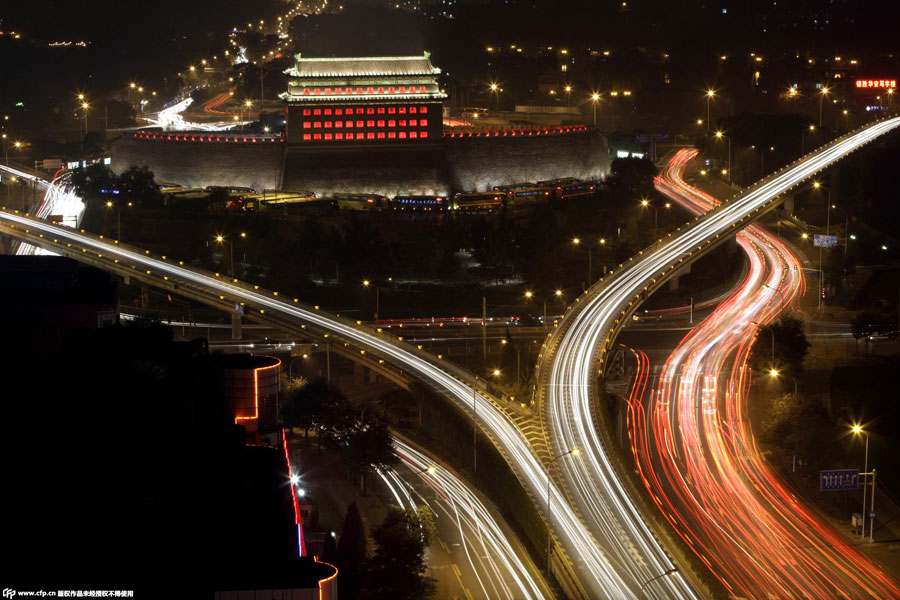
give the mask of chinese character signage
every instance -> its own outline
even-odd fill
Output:
[[[895,89],[897,86],[897,79],[863,79],[861,80],[856,80],[855,85],[856,89]]]
[[[821,247],[832,248],[837,245],[837,236],[815,234],[813,243],[814,247]]]
[[[820,491],[831,491],[854,490],[859,489],[859,475],[860,473],[858,469],[845,469],[839,470],[820,471]]]

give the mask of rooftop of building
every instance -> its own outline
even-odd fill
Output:
[[[347,57],[303,57],[299,54],[295,55],[296,65],[285,72],[292,77],[312,78],[335,77],[410,76],[420,76],[425,75],[432,76],[440,74],[441,69],[433,66],[428,52],[424,52],[421,56]]]

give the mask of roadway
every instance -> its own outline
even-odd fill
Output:
[[[515,420],[514,407],[505,407],[483,391],[487,385],[458,367],[404,341],[402,337],[364,326],[361,322],[338,317],[270,290],[187,266],[180,262],[85,232],[55,225],[15,211],[1,210],[0,215],[0,233],[131,278],[135,281],[165,289],[228,311],[236,305],[253,317],[293,330],[315,331],[337,342],[342,341],[371,358],[397,366],[407,375],[427,384],[450,399],[466,414],[477,413],[477,424],[485,436],[492,441],[537,505],[543,507],[549,490],[553,508],[554,533],[564,549],[575,568],[555,571],[575,596],[586,598],[620,597],[625,584],[554,482],[548,482],[546,470]]]
[[[410,510],[422,505],[428,506],[434,515],[438,539],[429,550],[427,557],[430,569],[438,578],[438,597],[483,598],[514,600],[553,598],[553,594],[516,536],[502,520],[496,508],[485,500],[449,467],[403,439],[395,437],[394,444],[401,461],[396,468],[379,474],[398,507]]]
[[[812,152],[712,209],[642,251],[580,296],[547,342],[539,373],[539,408],[552,454],[557,456],[576,446],[582,449],[582,459],[561,459],[554,463],[573,506],[600,543],[623,585],[617,597],[637,597],[645,582],[677,567],[656,536],[669,534],[659,529],[652,530],[641,513],[646,509],[621,475],[628,467],[615,452],[607,452],[606,446],[616,442],[608,436],[607,428],[595,426],[595,388],[602,384],[606,360],[613,349],[618,332],[642,302],[685,264],[695,260],[779,204],[781,198],[842,157],[900,126],[900,118],[894,117],[858,129]],[[692,584],[683,576],[687,569],[682,564],[682,570],[656,581],[643,595],[658,598],[678,598],[696,595]]]
[[[763,461],[751,430],[746,403],[751,379],[746,359],[762,325],[775,319],[806,293],[801,260],[784,241],[755,224],[739,233],[737,241],[751,265],[748,275],[728,299],[688,334],[662,366],[644,399],[649,365],[645,355],[635,352],[640,368],[629,402],[629,433],[633,454],[645,485],[666,518],[733,595],[757,598],[900,597],[900,587],[798,499],[792,490]],[[683,182],[682,173],[697,151],[681,150],[657,181],[657,189],[692,212],[702,213],[717,201]]]

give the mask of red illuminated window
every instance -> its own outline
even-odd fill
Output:
[[[345,93],[349,94],[353,93],[353,88],[349,87],[348,86],[345,90]]]
[[[375,109],[371,107],[366,109],[366,114],[371,115],[375,114]]]
[[[332,109],[330,108],[325,108],[324,111],[324,115],[331,115],[332,113]]]
[[[361,87],[357,87],[355,93],[358,94],[362,94],[363,92],[363,88]]]
[[[313,134],[313,140],[320,140],[322,139],[322,135],[320,134]]]
[[[396,125],[396,121],[392,120],[389,120],[388,123],[388,127],[395,127]]]
[[[343,110],[342,108],[339,108],[335,109],[335,115],[337,115],[338,116],[343,115]]]
[[[345,127],[350,128],[352,128],[354,122],[352,121],[345,121]]]
[[[388,89],[388,92],[392,94],[395,93],[395,88],[392,86],[391,85]]]
[[[325,121],[324,124],[324,128],[331,128],[332,126],[332,122],[330,121]]]
[[[413,131],[409,133],[409,137],[412,138],[416,138],[418,137],[418,133],[414,131]]]
[[[303,139],[304,141],[308,141],[311,139],[311,135],[309,134],[303,134]]]
[[[380,132],[377,134],[377,138],[379,139],[383,139],[385,138],[385,134],[384,132]]]
[[[406,107],[399,107],[398,111],[400,115],[401,114],[406,114]]]
[[[398,136],[400,140],[401,139],[405,139],[406,137],[406,132],[401,131]]]
[[[421,131],[419,137],[422,138],[427,138],[428,136],[428,135],[427,131]]]
[[[389,139],[393,139],[396,138],[396,132],[388,132],[387,136]]]
[[[424,93],[426,91],[426,87],[424,86],[419,86],[419,91],[420,93]]]
[[[377,122],[377,126],[380,127],[385,127],[385,122],[384,120],[380,120],[378,121]]]
[[[369,127],[374,127],[375,125],[375,121],[373,120],[370,120],[366,121],[366,126]]]
[[[304,129],[308,129],[311,128],[311,122],[307,121],[304,121],[302,125]]]
[[[404,127],[407,125],[407,121],[405,120],[400,120],[399,122],[399,126]]]
[[[374,133],[371,132],[366,134],[366,139],[374,139]]]
[[[374,92],[374,88],[372,87],[367,87],[366,89],[366,93],[369,94],[373,94]]]
[[[317,121],[313,123],[313,128],[321,128],[321,122],[319,121]]]
[[[383,107],[379,107],[377,110],[377,114],[385,114],[385,108]]]
[[[311,109],[306,108],[308,109],[302,109],[302,113],[304,116],[308,116],[311,115]]]
[[[321,115],[321,109],[314,109],[313,114],[316,115]]]
[[[364,121],[356,121],[356,126],[357,128],[361,128],[364,127]]]
[[[342,133],[335,133],[335,139],[338,140],[342,140],[344,134]]]
[[[388,107],[387,112],[389,114],[395,114],[396,112],[396,108],[394,107]]]
[[[335,121],[334,126],[336,128],[342,128],[343,126],[343,122],[341,121]]]
[[[406,91],[406,87],[404,86],[400,86],[399,89],[399,93],[405,93]]]
[[[331,89],[330,87],[326,87],[324,90],[324,94],[329,95],[331,94]],[[328,114],[327,112],[326,114]]]
[[[384,93],[384,89],[383,87],[379,87],[377,93],[382,94]]]
[[[332,134],[330,133],[325,133],[324,135],[324,139],[327,140],[331,140],[332,138]]]
[[[410,107],[409,110],[410,114],[416,114],[417,112],[417,107],[413,106],[414,107]]]
[[[427,112],[427,107],[425,106],[421,106],[419,109],[420,114],[426,114]]]
[[[364,114],[364,109],[362,108],[356,108],[355,110],[355,114],[360,115]]]
[[[418,121],[416,120],[410,120],[409,122],[409,126],[413,127],[418,126]]]

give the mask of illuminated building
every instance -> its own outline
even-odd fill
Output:
[[[373,144],[419,144],[440,141],[442,132],[442,100],[447,96],[440,91],[436,78],[442,71],[432,65],[427,52],[420,56],[345,58],[305,58],[298,54],[295,66],[285,72],[290,78],[287,91],[280,96],[287,104],[287,143],[307,146]]]

